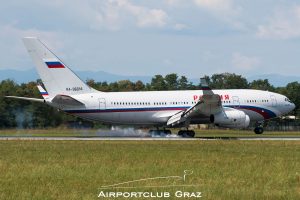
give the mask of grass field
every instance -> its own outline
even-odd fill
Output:
[[[103,136],[104,133],[107,137],[111,131],[106,129],[102,130],[94,129],[9,129],[7,130],[0,130],[0,136],[34,136],[41,137],[39,136],[56,137],[92,137]],[[300,132],[292,131],[283,132],[267,131],[260,135],[254,134],[254,131],[244,130],[225,130],[219,129],[205,130],[195,129],[196,137],[282,137],[280,136],[289,137],[300,137]],[[171,129],[174,134],[178,133],[178,129]],[[124,129],[124,132],[128,131],[128,129]],[[149,130],[144,130],[145,133]],[[134,131],[131,129],[130,132]],[[137,135],[139,134],[134,134]]]
[[[172,192],[179,190],[202,191],[202,199],[300,199],[300,141],[294,141],[0,141],[0,199],[97,199],[101,186],[126,181],[149,177],[168,176],[182,176],[184,169],[193,170],[193,174],[188,176],[184,184],[197,185],[190,188],[181,187],[161,188],[138,188],[138,191],[157,191],[166,190]],[[173,184],[174,182],[160,180],[147,183],[157,187],[163,184]],[[181,199],[172,197],[168,199]]]

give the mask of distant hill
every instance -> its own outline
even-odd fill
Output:
[[[82,80],[93,79],[96,81],[102,81],[113,82],[121,80],[127,80],[134,81],[140,80],[145,83],[151,82],[152,76],[132,76],[118,75],[109,73],[102,71],[74,71]],[[6,69],[8,70],[0,70],[0,81],[7,79],[11,79],[19,83],[26,83],[30,81],[36,81],[39,77],[35,69],[31,69],[23,71]],[[268,79],[271,84],[277,87],[284,86],[288,83],[296,81],[300,82],[300,76],[288,76],[276,74],[265,74],[263,75],[250,76],[246,77],[249,82],[259,79]],[[199,84],[199,78],[193,78],[188,80],[195,84]]]
[[[95,71],[97,72],[91,71],[75,71],[75,72],[84,82],[88,79],[93,79],[96,81],[101,81],[101,82],[105,81],[109,82],[113,82],[121,80],[126,80],[135,81],[133,82],[140,80],[146,83],[151,82],[152,77],[146,76],[129,76],[117,75],[101,71]],[[0,80],[11,79],[18,83],[26,83],[30,81],[34,81],[38,79],[39,79],[39,77],[35,69],[31,69],[23,71],[13,70],[0,70]]]
[[[38,75],[35,69],[25,70],[26,71],[12,70],[8,69],[6,70],[0,70],[0,79],[1,81],[7,79],[11,79],[18,83],[26,83],[30,81],[36,81],[34,80],[38,79]]]

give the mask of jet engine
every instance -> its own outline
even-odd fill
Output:
[[[248,127],[250,123],[250,119],[248,115],[244,112],[236,109],[230,108],[225,108],[225,110],[224,111],[214,115],[211,115],[210,118],[211,123],[213,123],[218,126],[228,128],[246,128]]]

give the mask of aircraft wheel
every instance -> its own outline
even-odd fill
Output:
[[[187,131],[187,135],[190,137],[194,137],[195,136],[195,132],[193,131]]]
[[[254,131],[256,135],[257,134],[262,134],[264,131],[263,127],[255,127]]]
[[[185,130],[187,131],[183,130],[181,130],[178,132],[178,136],[187,137],[194,137],[195,136],[195,132],[190,130]]]
[[[184,136],[185,135],[185,131],[183,130],[179,130],[178,132],[178,136]]]

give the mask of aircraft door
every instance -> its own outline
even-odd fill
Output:
[[[101,110],[105,110],[106,108],[106,100],[103,98],[99,98],[99,109]]]
[[[232,99],[233,102],[232,102],[235,108],[239,108],[240,107],[240,103],[239,98],[238,96],[233,96]]]
[[[275,96],[273,95],[270,96],[271,104],[273,107],[277,106],[277,101]]]

